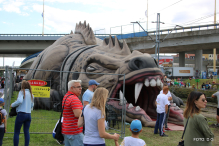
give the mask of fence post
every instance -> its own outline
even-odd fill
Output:
[[[9,78],[8,72],[9,66],[6,66],[5,69],[5,80],[4,91],[4,95],[5,107],[6,111],[9,111],[9,106],[8,105],[10,104],[8,100],[8,97],[9,95],[7,91],[8,89],[7,90],[8,86],[8,82]]]

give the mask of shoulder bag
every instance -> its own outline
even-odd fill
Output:
[[[14,107],[13,106],[10,110],[9,115],[10,117],[17,116],[17,112],[16,109],[18,106]],[[24,100],[24,97],[23,98]]]
[[[184,140],[183,139],[186,128],[188,123],[189,117],[188,117],[184,131],[182,136],[181,140],[177,146],[184,146]]]
[[[66,99],[71,95],[73,94],[71,94],[67,96],[65,100],[63,105],[62,110],[59,121],[55,129],[55,134],[56,132],[55,136],[55,140],[56,139],[60,141],[64,141],[64,138],[62,134],[62,116],[63,112]]]

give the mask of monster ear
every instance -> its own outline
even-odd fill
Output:
[[[96,45],[96,39],[92,29],[89,25],[90,24],[86,25],[86,21],[84,21],[83,25],[80,21],[78,25],[77,23],[75,29],[75,34],[80,34],[82,35],[84,39],[86,44],[89,45]]]

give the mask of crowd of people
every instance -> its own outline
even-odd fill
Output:
[[[105,120],[106,117],[105,106],[109,92],[105,87],[98,87],[99,83],[94,80],[90,80],[88,84],[88,88],[82,97],[82,103],[79,98],[82,91],[81,80],[72,80],[68,82],[68,91],[65,95],[62,101],[63,110],[62,133],[64,137],[64,141],[58,143],[66,145],[64,146],[105,146],[105,139],[110,139],[114,140],[116,146],[119,146],[118,142],[120,135],[116,133],[114,134],[110,134],[105,131],[107,124]],[[214,136],[210,129],[206,118],[200,113],[202,108],[206,107],[207,102],[205,94],[197,91],[192,91],[189,95],[187,99],[185,110],[183,114],[184,118],[184,125],[186,128],[184,136],[185,145],[204,146],[210,146]],[[16,107],[17,115],[15,122],[14,135],[13,140],[14,146],[19,146],[19,135],[22,125],[24,130],[25,146],[29,146],[30,136],[29,131],[31,120],[31,108],[33,108],[34,101],[34,97],[32,93],[30,83],[27,81],[23,80],[21,86],[21,91],[19,92],[17,100],[11,104],[11,107]],[[173,99],[169,90],[168,84],[164,84],[163,88],[160,92],[156,99],[155,105],[156,103],[157,118],[154,130],[154,134],[158,134],[162,137],[168,137],[164,131],[171,130],[168,126],[168,121],[170,106]],[[142,125],[141,121],[136,119],[132,121],[130,126],[131,136],[125,137],[120,145],[125,146],[129,145],[132,146],[136,145],[141,146],[146,146],[146,142],[138,137],[142,131]],[[5,118],[4,122],[0,126],[0,146],[2,145],[2,140],[7,129],[7,112],[3,109],[4,103],[4,99],[0,98],[0,110],[3,114]],[[218,101],[217,116],[217,126],[219,126],[219,103]],[[217,98],[219,101],[219,91],[212,95],[213,98]],[[198,138],[202,138],[202,140],[198,140]]]

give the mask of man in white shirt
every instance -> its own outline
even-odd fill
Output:
[[[167,137],[167,135],[165,135],[163,131],[163,127],[165,120],[166,114],[168,111],[168,103],[169,103],[167,95],[166,95],[168,92],[169,91],[168,86],[164,86],[163,89],[163,93],[160,93],[157,97],[155,105],[156,103],[157,107],[157,110],[156,108],[157,114],[157,118],[154,131],[154,134],[158,134],[158,130],[159,128],[159,133],[161,137]]]
[[[166,94],[168,98],[168,111],[165,118],[165,131],[171,131],[170,127],[169,129],[167,123],[168,121],[170,108],[171,104],[170,106],[170,101],[172,101],[172,96],[169,90],[167,94]],[[163,91],[163,90],[161,90],[160,92],[162,95]],[[168,85],[166,84],[163,85],[168,87]]]

